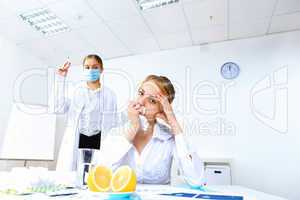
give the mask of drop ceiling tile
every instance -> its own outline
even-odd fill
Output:
[[[24,1],[16,0],[2,0],[1,3],[18,15],[23,13],[26,12],[30,11],[30,10],[43,7],[43,4],[38,0],[28,0]]]
[[[41,58],[45,58],[49,57],[50,58],[54,56],[55,54],[54,48],[50,45],[49,44],[48,40],[45,38],[41,38],[43,39],[38,39],[33,42],[25,42],[17,46],[25,50],[34,56]]]
[[[122,41],[131,40],[138,38],[148,38],[152,36],[152,34],[148,27],[146,25],[143,20],[140,16],[133,16],[120,20],[116,20],[106,21],[106,23],[110,28]]]
[[[189,24],[192,29],[194,28],[205,27],[212,25],[223,25],[227,23],[227,0],[203,0],[199,1],[191,1],[183,5],[184,7],[185,14],[187,18]]]
[[[0,26],[5,28],[0,29],[0,35],[1,35],[5,37],[15,43],[21,43],[25,41],[30,41],[43,38],[43,34],[37,31],[27,23],[23,21],[22,20],[19,16],[14,16],[4,20],[0,20]]]
[[[48,5],[54,3],[58,1],[62,1],[60,0],[40,0],[41,3],[45,5]]]
[[[129,55],[131,54],[126,47],[120,40],[120,39],[115,36],[108,28],[108,27],[104,25],[101,25],[96,28],[98,29],[91,29],[94,27],[88,28],[88,27],[81,29],[77,30],[79,34],[84,40],[90,44],[96,49],[106,58],[116,57],[121,56]]]
[[[278,0],[277,7],[276,5],[275,15],[279,15],[286,14],[294,12],[300,11],[300,1],[298,0]]]
[[[229,38],[232,39],[242,38],[249,37],[260,36],[266,34],[267,32],[270,20],[269,18],[264,18],[266,19],[254,20],[256,21],[242,22],[232,22],[229,27]]]
[[[215,26],[210,26],[206,28],[197,29],[193,29],[192,31],[192,35],[193,43],[198,44],[203,44],[213,42],[223,41],[227,39],[227,26],[223,25],[217,25]]]
[[[84,40],[76,31],[69,31],[71,32],[60,33],[62,34],[57,34],[47,38],[49,43],[57,49],[58,48],[63,49],[67,52],[79,52],[84,50],[90,46],[92,46]]]
[[[159,49],[158,45],[149,29],[145,24],[143,20],[140,16],[131,16],[131,17],[123,19],[124,20],[114,20],[105,22],[107,23],[107,24],[114,33],[126,46],[133,53],[143,53],[155,51],[159,50]]]
[[[177,4],[173,4],[163,7],[142,11],[142,15],[143,15],[146,21],[146,22],[150,27],[153,33],[157,35],[173,33],[186,31],[189,29],[188,28],[183,11],[183,10],[180,4],[176,3]]]
[[[192,40],[188,32],[177,32],[179,33],[175,33],[163,35],[158,36],[157,39],[159,43],[160,48],[162,49],[166,49],[179,48],[188,46],[192,45]]]
[[[135,15],[139,15],[138,10],[136,5],[133,0],[88,0],[89,5],[96,11],[98,15],[99,15],[105,20],[116,20],[126,18]]]
[[[14,13],[12,8],[9,7],[1,2],[0,3],[0,20],[6,20],[6,19],[11,17],[15,15],[15,13]]]
[[[279,32],[295,30],[300,29],[300,12],[295,13],[289,14],[277,16],[273,16],[271,24],[269,33]]]
[[[153,37],[148,37],[150,38],[140,38],[128,41],[126,41],[126,44],[130,51],[134,54],[140,54],[153,52],[161,50],[160,49],[156,41]]]
[[[246,22],[249,21],[255,21],[258,19],[271,18],[276,2],[276,0],[229,0],[229,19],[231,24],[231,22],[242,21]]]
[[[48,8],[60,18],[68,25],[72,28],[70,29],[75,29],[80,28],[84,26],[91,25],[97,26],[98,24],[102,23],[101,19],[92,11],[85,1],[81,0],[65,0],[63,1],[58,1],[47,6]],[[72,9],[69,9],[70,5],[72,5]]]
[[[198,0],[181,0],[181,2],[185,4],[186,3],[195,2],[196,1],[200,1]]]

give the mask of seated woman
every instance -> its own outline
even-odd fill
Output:
[[[173,86],[169,79],[163,76],[150,75],[143,81],[141,86],[138,91],[138,96],[136,100],[129,103],[128,110],[128,119],[126,125],[112,129],[104,141],[100,149],[99,155],[95,155],[95,163],[106,165],[115,169],[122,165],[128,165],[134,169],[139,183],[160,184],[166,184],[170,183],[171,168],[173,157],[177,162],[183,174],[184,179],[191,185],[198,186],[202,184],[203,167],[203,163],[195,154],[191,155],[184,140],[184,134],[181,127],[178,122],[173,111],[171,104],[175,96],[175,91]]]

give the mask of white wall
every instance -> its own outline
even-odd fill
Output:
[[[47,81],[46,77],[36,76],[31,76],[23,80],[17,90],[14,89],[16,82],[20,76],[30,69],[35,68],[46,68],[46,66],[37,58],[33,56],[28,52],[19,48],[11,42],[0,36],[0,43],[1,65],[1,80],[0,89],[1,93],[0,106],[0,149],[1,149],[3,138],[7,123],[8,118],[11,108],[12,102],[15,98],[14,94],[20,94],[24,102],[28,103],[45,104],[45,106],[47,102],[46,89],[47,85]],[[22,162],[8,162],[0,161],[0,169],[4,169],[8,166],[20,165]]]
[[[105,62],[106,72],[104,82],[115,90],[118,96],[120,108],[129,98],[132,91],[127,79],[130,83],[135,84],[149,74],[164,74],[183,88],[178,91],[177,100],[174,106],[178,115],[190,124],[187,128],[194,127],[189,134],[189,139],[193,147],[197,149],[202,157],[233,157],[233,183],[296,200],[300,198],[299,186],[300,174],[299,169],[300,161],[299,108],[300,62],[299,58],[300,46],[300,31],[264,37],[225,42],[198,47],[194,47],[110,60]],[[229,87],[230,82],[222,79],[219,72],[221,65],[228,61],[233,61],[239,64],[241,68],[240,77],[234,81],[233,85]],[[283,83],[282,85],[268,86],[268,78],[259,84],[258,82],[274,72],[277,83]],[[228,87],[227,92],[222,93],[222,86]],[[204,113],[203,108],[210,109],[210,114]],[[216,93],[215,99],[211,99],[214,88]],[[193,103],[194,97],[200,97],[197,102]],[[254,98],[252,106],[250,103],[250,97]],[[288,118],[283,114],[288,111]],[[288,89],[288,96],[284,95]],[[217,122],[224,121],[223,125]],[[255,91],[261,86],[261,90]],[[288,130],[285,129],[288,122]],[[275,73],[279,69],[283,70]],[[274,83],[272,78],[270,83]],[[285,81],[289,82],[285,86]],[[288,70],[288,74],[284,73]]]

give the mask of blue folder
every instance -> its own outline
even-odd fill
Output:
[[[218,195],[204,194],[186,193],[165,193],[163,194],[159,194],[162,195],[166,196],[181,197],[192,198],[201,199],[218,200],[243,200],[243,197],[241,196],[222,195]]]

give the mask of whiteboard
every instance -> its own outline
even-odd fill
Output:
[[[14,103],[9,118],[7,127],[2,144],[2,146],[0,149],[0,159],[13,159],[36,160],[54,160],[55,136],[56,118],[55,114],[49,114],[48,111],[47,106],[35,105],[31,105],[18,103]]]

